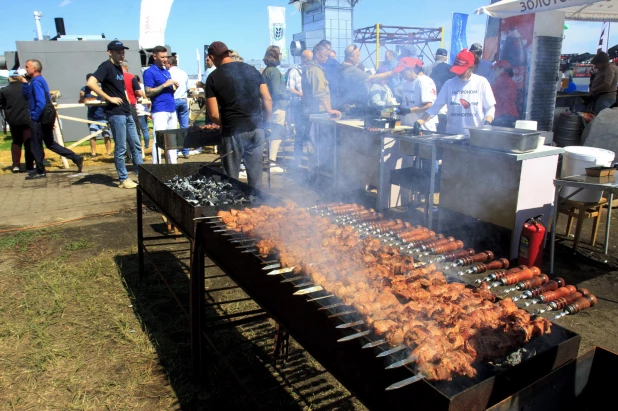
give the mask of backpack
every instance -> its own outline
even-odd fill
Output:
[[[43,109],[43,111],[40,119],[40,123],[47,126],[55,125],[56,116],[57,114],[56,109],[51,102],[49,97],[49,93],[46,92],[46,103]]]

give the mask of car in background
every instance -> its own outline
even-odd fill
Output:
[[[584,92],[588,92],[590,84],[591,73],[595,65],[585,63],[575,64],[572,70],[572,79],[576,86],[576,91]]]

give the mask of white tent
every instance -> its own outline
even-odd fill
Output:
[[[475,14],[486,14],[493,17],[500,18],[507,18],[525,14],[536,13],[553,10],[560,10],[566,12],[566,20],[587,21],[618,22],[618,0],[513,0],[504,0],[497,3],[475,10]]]

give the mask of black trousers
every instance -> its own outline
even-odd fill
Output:
[[[31,131],[30,146],[36,165],[36,172],[39,174],[45,173],[45,167],[43,164],[44,156],[43,143],[45,143],[46,148],[59,155],[67,158],[75,162],[81,157],[71,150],[61,146],[54,140],[53,133],[53,125],[44,125],[39,122],[32,121],[30,127]]]
[[[21,151],[22,144],[25,152],[25,159],[26,169],[30,170],[34,169],[34,157],[32,152],[30,148],[30,144],[31,132],[30,125],[10,125],[11,134],[12,138],[12,144],[19,147]],[[17,164],[13,164],[19,166],[19,161],[17,161]]]

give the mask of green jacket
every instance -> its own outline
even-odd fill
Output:
[[[325,77],[324,72],[318,63],[312,60],[303,71],[302,77],[303,103],[303,110],[305,115],[322,113],[326,111],[326,108],[323,103],[326,102],[330,105],[330,93],[329,84]]]
[[[288,107],[289,103],[289,97],[287,92],[285,83],[279,70],[273,66],[268,66],[262,73],[273,101],[273,110],[284,109]]]

